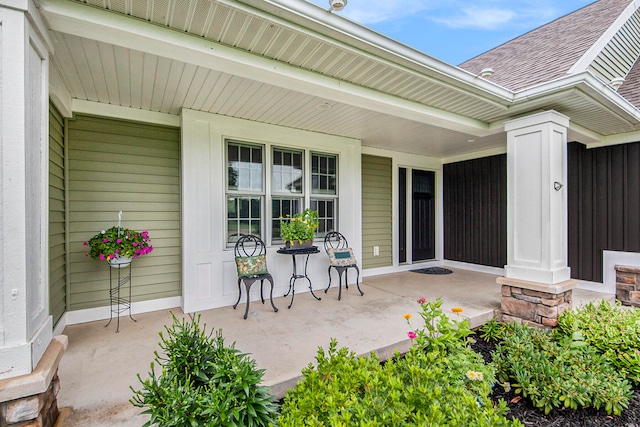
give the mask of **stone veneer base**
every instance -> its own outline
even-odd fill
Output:
[[[68,337],[61,335],[53,338],[47,349],[33,372],[26,375],[0,380],[0,427],[52,427],[55,423],[58,416],[57,395],[60,387],[57,372],[61,358],[68,345]]]
[[[503,277],[499,277],[496,282],[502,285],[501,313],[501,320],[506,322],[513,321],[524,323],[537,327],[552,328],[557,326],[559,315],[566,309],[571,307],[572,301],[572,291],[577,285],[577,280],[569,280],[551,285]]]
[[[615,265],[616,275],[616,298],[624,305],[640,307],[640,266],[633,266]]]

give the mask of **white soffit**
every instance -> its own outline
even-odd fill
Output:
[[[252,8],[232,1],[190,0],[102,0],[79,2],[64,0],[41,0],[43,13],[53,30],[55,50],[53,59],[72,98],[176,115],[182,107],[267,123],[360,139],[367,146],[445,157],[494,148],[504,143],[500,122],[541,109],[553,109],[571,117],[572,122],[597,134],[608,135],[635,130],[640,114],[625,108],[611,96],[590,96],[576,89],[578,80],[565,79],[574,88],[563,91],[563,83],[552,83],[515,94],[451,66],[451,77],[425,66],[421,68],[404,57],[391,63],[392,51],[380,58],[292,24],[286,25],[280,17],[251,12]],[[317,105],[330,103],[331,109],[319,111]],[[465,82],[465,78],[478,80],[478,86]],[[438,62],[423,54],[425,61]],[[468,146],[468,139],[474,139],[473,148]],[[300,5],[308,3],[292,0],[292,4]]]

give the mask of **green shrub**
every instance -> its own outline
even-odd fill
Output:
[[[374,352],[367,357],[358,357],[346,348],[338,349],[336,341],[332,340],[327,353],[320,348],[316,358],[317,366],[310,365],[302,371],[303,379],[286,395],[278,423],[279,427],[296,426],[463,426],[522,426],[518,420],[510,421],[505,418],[506,404],[502,402],[494,407],[488,396],[495,379],[493,366],[484,364],[482,357],[468,347],[466,338],[471,332],[467,321],[451,322],[441,311],[441,300],[431,303],[424,302],[422,316],[428,325],[414,332],[416,343],[404,357],[396,353],[395,357],[382,364]]]
[[[162,356],[156,351],[150,370],[148,379],[143,380],[137,375],[143,387],[139,390],[130,389],[135,393],[130,402],[137,407],[148,408],[142,412],[152,417],[144,426],[266,426],[273,422],[277,412],[277,408],[267,388],[259,385],[262,379],[263,370],[256,369],[255,362],[232,346],[225,346],[221,332],[207,334],[199,325],[199,316],[192,321],[178,320],[173,315],[172,327],[165,327],[166,337],[160,332]]]
[[[529,398],[536,407],[548,414],[552,409],[562,407],[574,409],[586,406],[605,409],[607,413],[619,415],[627,405],[632,395],[631,385],[607,360],[585,341],[581,333],[577,331],[568,336],[560,336],[561,340],[553,340],[550,333],[541,329],[513,323],[508,331],[503,334],[503,341],[498,344],[492,356],[498,370],[498,377],[503,381],[512,381],[515,392]]]
[[[581,332],[584,337],[585,342],[612,363],[621,374],[636,384],[640,384],[640,309],[624,309],[602,300],[598,305],[591,303],[579,310],[567,310],[558,318],[558,328],[553,332],[557,336],[567,336],[577,331]]]

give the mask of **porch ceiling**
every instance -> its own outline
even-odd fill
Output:
[[[365,35],[380,38],[401,51],[408,50],[406,57],[383,49],[383,44],[375,46],[353,33],[357,30],[368,31],[338,16],[331,15],[307,2],[291,1],[311,17],[300,16],[300,11],[282,8],[270,2],[213,0],[41,0],[41,9],[50,27],[54,45],[51,70],[63,84],[71,98],[170,114],[179,114],[181,107],[288,127],[360,139],[367,146],[444,158],[505,146],[506,140],[501,123],[512,117],[543,109],[554,109],[570,117],[574,123],[598,136],[636,131],[637,120],[611,111],[591,94],[577,87],[553,98],[534,96],[515,103],[515,94],[489,82],[370,32]],[[342,24],[353,31],[345,36],[335,29]],[[321,16],[333,25],[321,22],[313,16]],[[245,3],[261,3],[261,10]]]

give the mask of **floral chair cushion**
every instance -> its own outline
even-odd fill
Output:
[[[266,256],[263,254],[256,256],[244,257],[236,256],[235,259],[237,270],[238,277],[249,277],[263,275],[269,273],[267,269]]]
[[[345,248],[339,249],[333,248],[329,248],[327,251],[330,261],[331,265],[338,266],[348,266],[355,265],[357,262],[353,252],[352,248]]]

